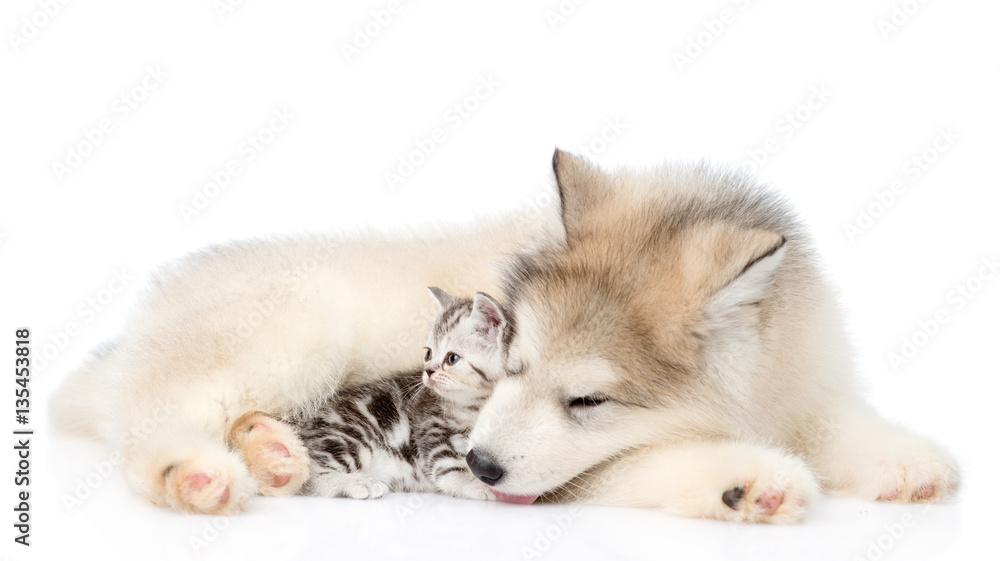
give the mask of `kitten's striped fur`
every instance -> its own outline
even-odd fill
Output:
[[[440,308],[429,337],[424,370],[408,372],[336,393],[309,418],[293,420],[311,458],[310,477],[303,490],[304,494],[333,497],[378,498],[388,492],[439,492],[462,498],[495,500],[495,496],[471,474],[464,459],[468,449],[467,436],[495,383],[503,373],[503,336],[506,325],[500,306],[490,297],[478,293],[474,299],[457,299],[434,287],[430,290]]]

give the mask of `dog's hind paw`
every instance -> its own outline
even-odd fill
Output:
[[[286,496],[296,494],[302,487],[309,475],[310,456],[293,428],[289,425],[262,413],[250,413],[240,418],[232,427],[229,434],[230,444],[241,453],[251,473],[258,483],[258,492],[263,495],[274,496]]]
[[[238,459],[225,458],[232,461],[219,461],[223,458],[212,459],[196,457],[166,468],[163,475],[166,502],[171,507],[181,511],[199,514],[228,515],[241,510],[255,490],[255,485],[238,463]]]
[[[901,457],[879,461],[871,472],[875,475],[873,485],[878,490],[876,499],[880,501],[903,503],[937,503],[946,501],[956,493],[959,485],[959,469],[951,459],[946,456],[935,457],[930,454],[916,455],[909,457]]]

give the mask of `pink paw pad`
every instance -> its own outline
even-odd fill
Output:
[[[250,432],[270,432],[270,428],[266,425],[262,423],[256,423],[251,427]]]
[[[207,475],[203,473],[196,473],[187,477],[185,481],[185,486],[192,491],[198,492],[206,486],[211,483],[211,478]]]
[[[262,479],[269,481],[269,485],[274,488],[279,488],[288,484],[292,478],[292,474],[285,474],[279,475],[271,472],[267,472]],[[287,447],[280,443],[276,442],[271,442],[262,447],[269,455],[285,458],[292,456]]]
[[[290,453],[288,449],[283,444],[276,442],[271,442],[266,445],[266,450],[272,454],[282,457],[290,457]]]
[[[890,502],[895,501],[899,497],[901,493],[901,489],[895,489],[888,492],[889,493],[884,493],[878,497],[877,501]]]
[[[911,501],[923,501],[930,500],[934,495],[936,491],[936,487],[933,483],[929,483],[922,486],[912,493]]]
[[[784,500],[784,493],[781,491],[776,490],[763,493],[755,502],[766,516],[772,516],[780,507]]]
[[[284,486],[288,484],[292,478],[292,474],[279,475],[271,474],[271,479],[270,486],[275,488],[279,488]]]
[[[199,493],[212,482],[212,478],[208,475],[204,473],[196,473],[187,477],[184,481],[185,488],[190,492],[195,493]],[[230,490],[228,484],[222,492],[217,503],[219,505],[225,505],[228,501],[230,497]]]

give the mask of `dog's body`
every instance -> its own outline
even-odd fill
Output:
[[[515,374],[500,382],[471,435],[470,466],[501,494],[660,508],[683,515],[736,520],[784,522],[797,520],[820,487],[842,495],[903,501],[937,501],[952,495],[959,477],[954,462],[937,446],[883,421],[859,398],[851,378],[851,360],[834,301],[814,262],[807,238],[782,201],[750,184],[748,178],[700,167],[608,175],[578,159],[557,152],[556,167],[565,231],[556,233],[521,220],[429,240],[302,241],[221,248],[190,258],[162,275],[123,336],[71,379],[54,403],[60,425],[98,436],[125,450],[125,475],[134,488],[156,503],[188,511],[222,513],[237,510],[252,493],[287,494],[302,484],[291,471],[301,468],[302,446],[286,434],[263,433],[250,411],[281,415],[309,406],[326,393],[419,365],[420,347],[434,311],[423,287],[435,285],[460,294],[503,291],[515,326],[507,365]],[[499,280],[489,262],[532,243],[539,247],[521,252]]]
[[[780,198],[752,184],[747,177],[701,166],[610,174],[558,151],[554,166],[559,184],[567,243],[513,260],[507,275],[505,296],[517,330],[510,347],[509,370],[514,374],[500,382],[471,434],[470,466],[488,466],[488,482],[504,494],[591,500],[602,504],[659,507],[679,514],[732,520],[781,522],[798,520],[820,486],[835,494],[905,502],[941,500],[953,494],[959,478],[955,463],[935,445],[881,419],[861,400],[853,383],[851,355],[832,294],[817,269],[807,237]]]
[[[192,512],[225,513],[236,511],[255,492],[278,495],[294,493],[306,477],[296,471],[309,465],[304,450],[289,430],[271,439],[246,440],[256,421],[243,428],[241,419],[255,411],[278,417],[303,411],[337,390],[420,367],[425,338],[437,309],[427,294],[427,286],[439,286],[458,295],[497,288],[497,260],[505,254],[561,234],[553,216],[534,219],[514,216],[476,227],[460,227],[405,236],[364,235],[351,239],[311,239],[244,243],[208,249],[161,270],[121,336],[70,378],[54,399],[52,410],[58,425],[71,432],[97,438],[124,452],[123,473],[133,488],[154,503]],[[272,479],[283,483],[280,489],[267,485]],[[242,456],[227,449],[226,439]],[[268,451],[277,442],[277,455]]]

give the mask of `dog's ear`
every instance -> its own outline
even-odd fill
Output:
[[[737,312],[742,307],[758,303],[765,297],[773,282],[778,269],[784,259],[786,251],[786,240],[782,237],[775,239],[771,236],[767,236],[766,244],[756,248],[757,252],[743,267],[738,276],[717,292],[709,301],[705,309],[705,318],[716,324]]]
[[[746,327],[756,316],[756,304],[766,297],[787,252],[786,240],[783,235],[769,230],[740,228],[724,224],[719,224],[702,231],[697,240],[687,246],[680,273],[687,277],[689,289],[701,294],[694,300],[702,302],[700,331],[704,335]]]
[[[566,232],[567,241],[571,243],[588,229],[588,222],[591,218],[591,214],[608,198],[610,191],[609,180],[603,172],[584,158],[568,152],[556,149],[553,155],[552,164],[560,200],[562,221]]]
[[[428,289],[438,306],[439,311],[443,311],[459,300],[437,287],[428,287]]]

